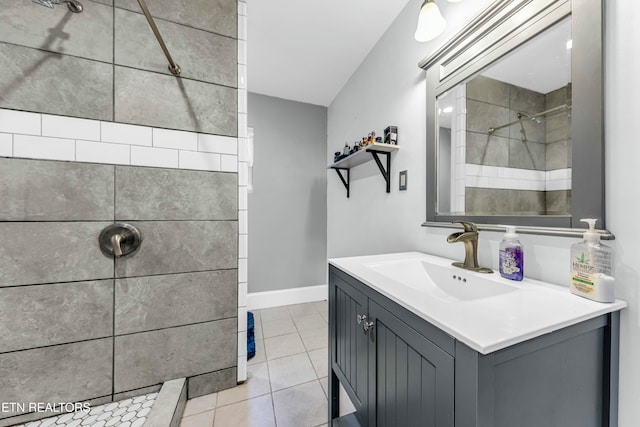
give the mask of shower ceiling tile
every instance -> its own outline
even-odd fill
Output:
[[[139,229],[144,236],[144,240],[134,257],[125,257],[116,259],[116,274],[117,278],[151,275],[224,269],[235,269],[237,265],[237,221],[142,221],[130,223]]]
[[[80,14],[70,13],[66,5],[60,5],[52,9],[34,4],[30,1],[9,1],[2,4],[2,24],[0,28],[0,41],[28,47],[106,62],[112,62],[113,56],[113,18],[112,7],[92,2],[85,2],[84,11]]]
[[[161,20],[157,20],[156,24],[165,42],[175,61],[181,66],[182,70],[180,77],[233,87],[237,87],[237,53],[236,40],[182,25]],[[171,75],[168,69],[168,63],[158,46],[158,42],[151,31],[140,31],[148,25],[145,16],[122,9],[115,9],[115,64]]]
[[[0,107],[4,108],[35,111],[60,115],[107,120],[112,120],[112,111],[113,65],[105,63],[23,47],[0,43],[0,67],[3,71],[3,76],[0,82]],[[61,76],[74,76],[77,78],[58,78]]]
[[[144,71],[116,66],[115,71],[115,121],[159,127],[232,136],[237,136],[237,89],[226,87]]]
[[[147,3],[152,16],[174,22],[235,38],[236,36],[237,0],[220,0],[216,1],[206,0],[155,0]],[[115,0],[115,6],[136,12],[141,13],[140,8],[136,0]]]
[[[129,167],[116,167],[116,220],[237,220],[237,175],[197,171],[153,168]]]
[[[21,159],[0,159],[0,221],[69,221],[112,220],[114,211],[113,202],[114,181],[113,166],[103,166],[78,163]]]

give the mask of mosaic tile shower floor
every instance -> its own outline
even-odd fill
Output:
[[[157,397],[157,393],[150,393],[139,397],[131,398],[94,407],[88,412],[82,411],[64,414],[24,424],[18,425],[14,427],[77,427],[81,426],[102,427],[118,426],[119,427],[141,427],[145,422]]]

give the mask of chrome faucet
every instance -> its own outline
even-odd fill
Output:
[[[462,224],[464,231],[451,234],[447,237],[447,242],[452,243],[460,242],[464,243],[465,249],[465,258],[464,262],[453,262],[452,265],[461,268],[481,273],[493,273],[492,269],[484,267],[480,267],[477,254],[478,236],[479,235],[477,227],[474,223],[462,221],[454,221],[454,223]]]

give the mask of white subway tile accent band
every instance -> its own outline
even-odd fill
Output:
[[[238,172],[238,138],[234,137],[213,135],[135,125],[11,110],[0,108],[0,156],[101,163],[230,172]]]
[[[502,189],[513,189],[522,190],[545,191],[566,190],[571,189],[571,168],[548,171],[541,171],[513,168],[490,166],[471,164],[465,164],[465,171],[466,175],[465,182],[465,187],[472,187]]]

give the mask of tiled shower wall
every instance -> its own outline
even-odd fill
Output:
[[[1,365],[14,374],[0,377],[12,383],[0,384],[0,401],[45,399],[107,401],[129,392],[140,394],[175,375],[192,376],[190,397],[233,385],[246,377],[247,203],[246,110],[246,4],[242,1],[193,1],[157,0],[148,4],[174,57],[184,70],[180,79],[169,75],[164,57],[134,0],[84,0],[85,12],[75,16],[62,4],[51,10],[24,0],[3,6],[0,34],[0,62],[6,69],[0,86],[0,124],[0,157],[15,157],[3,160],[2,172],[16,174],[1,190],[14,192],[2,200],[23,201],[22,220],[0,218],[0,229],[4,229],[0,251],[8,262],[5,270],[16,277],[1,279],[0,289],[14,308],[0,311],[0,325],[6,340],[23,340],[16,348],[0,343]],[[99,252],[94,236],[81,238],[77,231],[92,234],[96,227],[126,216],[147,222],[144,247],[153,254],[139,260],[142,270],[134,269],[136,262],[112,264],[110,276],[94,262],[108,260]],[[113,185],[111,212],[96,214],[86,206],[87,176],[98,172]],[[214,201],[202,188],[229,190],[229,182],[219,189],[217,175],[233,177],[235,217],[218,219]],[[117,209],[117,190],[139,194],[119,200],[121,209],[138,198],[148,208],[127,213]],[[83,266],[97,277],[89,281],[63,275],[69,265]],[[184,201],[194,197],[189,188],[199,188],[197,214],[212,217],[191,219]],[[211,263],[213,247],[224,246],[220,257],[225,267]],[[122,289],[141,292],[128,309]],[[21,157],[109,164],[78,164],[17,159]],[[43,333],[23,331],[14,322],[27,319],[26,327],[43,327]],[[71,374],[63,369],[55,372],[55,363],[74,365]],[[41,279],[37,275],[50,270],[64,276]],[[214,322],[224,322],[218,334],[206,328]],[[163,357],[159,345],[181,361]],[[84,308],[96,313],[92,319],[82,318]],[[113,165],[141,165],[165,169],[139,168]],[[59,219],[73,209],[75,218]],[[77,243],[87,250],[68,250]],[[60,264],[57,270],[39,263]],[[0,420],[0,426],[20,420]],[[185,240],[174,240],[176,234],[184,234]],[[19,264],[20,254],[31,254]],[[218,229],[223,222],[228,225],[223,232]],[[141,323],[131,329],[126,322]],[[190,253],[188,260],[176,253]],[[49,343],[42,335],[56,337]],[[32,278],[16,279],[21,273]]]
[[[547,94],[543,94],[479,75],[466,84],[466,171],[465,212],[480,214],[496,214],[496,206],[510,206],[510,212],[517,214],[565,214],[569,212],[571,203],[570,180],[570,121],[565,112],[547,116],[539,124],[529,120],[497,130],[492,135],[487,131],[491,127],[497,127],[517,120],[517,113],[524,113],[531,116],[571,100],[570,85]]]
[[[0,234],[0,320],[4,332],[0,337],[0,402],[70,402],[92,399],[110,399],[157,390],[164,380],[189,376],[188,393],[193,397],[236,384],[237,307],[237,174],[230,173],[4,158],[0,160],[0,195],[2,199]],[[96,241],[101,230],[113,221],[129,222],[139,228],[144,239],[138,252],[116,259],[102,254]],[[0,414],[2,418],[18,414],[10,412]]]

